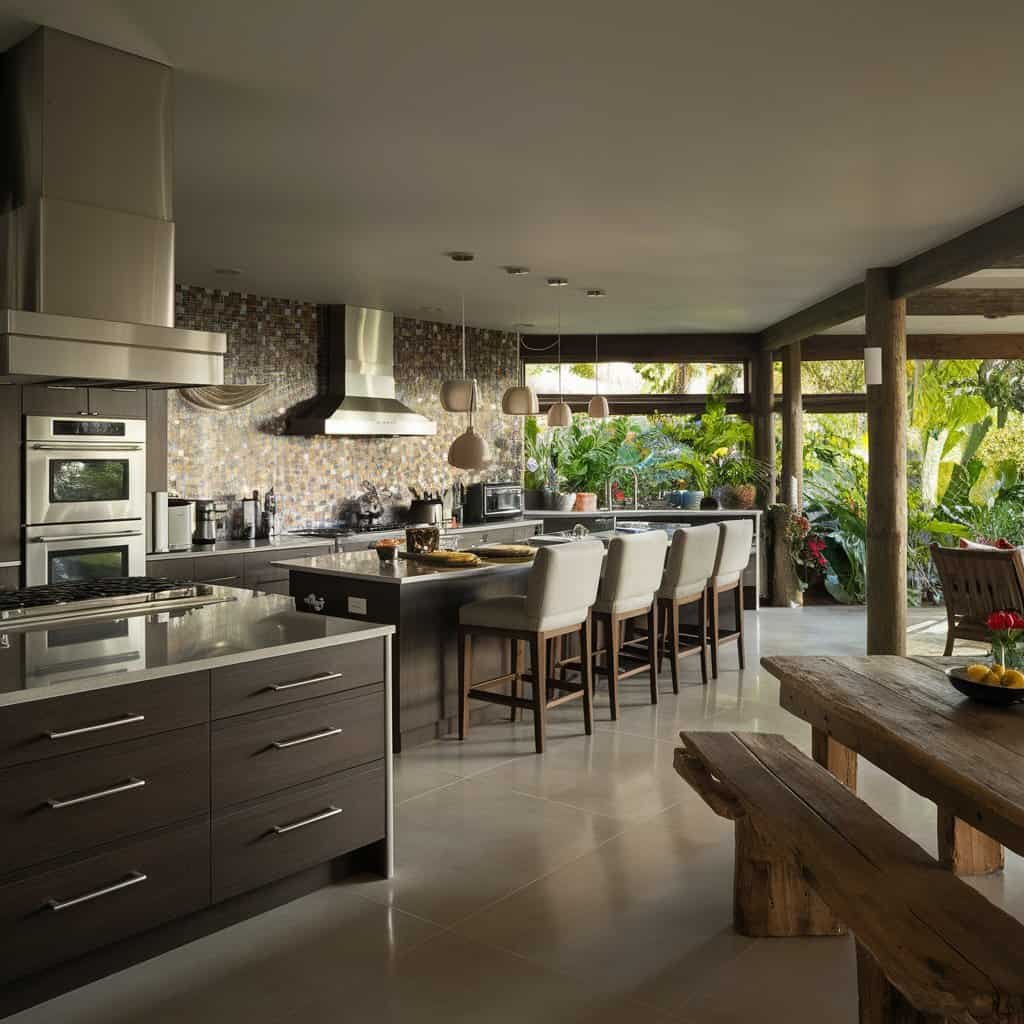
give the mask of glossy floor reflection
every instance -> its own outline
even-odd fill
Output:
[[[464,744],[449,738],[408,752],[399,758],[399,871],[393,882],[365,879],[317,893],[10,1019],[13,1024],[207,1024],[314,1024],[370,1020],[415,1024],[448,1021],[608,1024],[674,1021],[684,1024],[855,1022],[856,986],[852,945],[847,939],[749,940],[731,929],[732,827],[712,814],[672,771],[672,754],[680,729],[779,731],[807,749],[808,728],[779,708],[776,681],[756,667],[760,653],[863,653],[864,615],[859,609],[812,608],[801,611],[765,610],[753,617],[747,672],[738,671],[734,649],[724,654],[721,679],[706,688],[699,685],[696,660],[683,661],[683,692],[673,697],[666,674],[658,707],[649,706],[643,680],[625,683],[620,720],[612,724],[603,692],[599,695],[595,736],[584,737],[579,707],[559,708],[550,719],[548,753],[535,756],[531,724],[477,726]],[[860,794],[887,817],[934,853],[934,807],[862,762]],[[1011,854],[1005,875],[978,881],[979,889],[1019,917],[1024,917],[1024,868]],[[941,617],[932,610],[911,613],[911,634],[932,645]]]

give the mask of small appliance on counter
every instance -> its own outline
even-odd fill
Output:
[[[408,515],[408,523],[415,525],[431,525],[442,526],[444,519],[444,503],[440,495],[429,493],[421,494],[414,489],[410,489],[413,498]]]
[[[168,495],[166,491],[147,492],[146,523],[147,553],[163,553],[168,551]]]
[[[194,505],[190,500],[178,498],[168,498],[167,519],[167,551],[185,551],[190,549],[192,545]]]
[[[508,482],[481,482],[470,484],[466,491],[464,511],[464,519],[467,524],[480,524],[521,517],[523,512],[523,487],[519,484]]]
[[[225,502],[207,499],[196,499],[195,504],[195,524],[193,536],[193,543],[202,545],[216,543],[218,527],[226,515],[227,510]]]

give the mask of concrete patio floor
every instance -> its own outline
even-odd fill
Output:
[[[446,738],[399,757],[399,868],[394,881],[363,879],[319,892],[11,1018],[11,1024],[233,1023],[288,1024],[353,1021],[417,1022],[469,1020],[500,1024],[688,1022],[706,1024],[760,1021],[853,1024],[857,1017],[854,951],[849,939],[749,940],[731,932],[732,828],[709,811],[672,770],[672,754],[680,729],[779,731],[807,750],[808,728],[778,708],[778,685],[758,667],[759,654],[863,654],[864,610],[820,607],[794,611],[766,609],[752,616],[747,671],[737,670],[735,650],[726,648],[720,681],[701,687],[695,658],[683,661],[683,691],[674,697],[666,676],[657,708],[648,704],[643,680],[624,683],[623,713],[613,724],[601,689],[594,736],[586,738],[577,706],[552,713],[547,754],[534,755],[530,722],[475,727],[466,742]],[[934,806],[862,762],[861,795],[934,854]],[[986,896],[1024,918],[1024,865],[1010,854],[1006,873],[978,882]],[[942,651],[944,612],[912,610],[910,632],[915,653]]]

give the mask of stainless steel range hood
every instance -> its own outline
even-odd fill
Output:
[[[130,383],[155,386],[222,385],[226,335],[174,329],[173,85],[170,67],[43,27],[2,56],[2,108],[3,156],[0,160],[0,308],[0,374],[8,379]]]
[[[436,423],[411,409],[395,397],[394,364],[394,317],[390,312],[348,305],[320,306],[321,340],[327,364],[327,394],[315,400],[304,413],[290,422],[292,433],[362,436],[423,436],[436,434]]]

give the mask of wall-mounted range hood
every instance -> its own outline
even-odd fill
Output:
[[[173,116],[173,73],[167,66],[43,27],[2,56],[0,191],[0,308],[0,361],[0,375],[9,379],[130,383],[154,386],[222,385],[226,335],[174,329]]]
[[[395,397],[394,362],[394,316],[390,312],[348,305],[320,306],[321,342],[327,365],[327,393],[313,401],[308,410],[290,422],[292,433],[362,436],[436,435],[437,424],[406,406]]]

